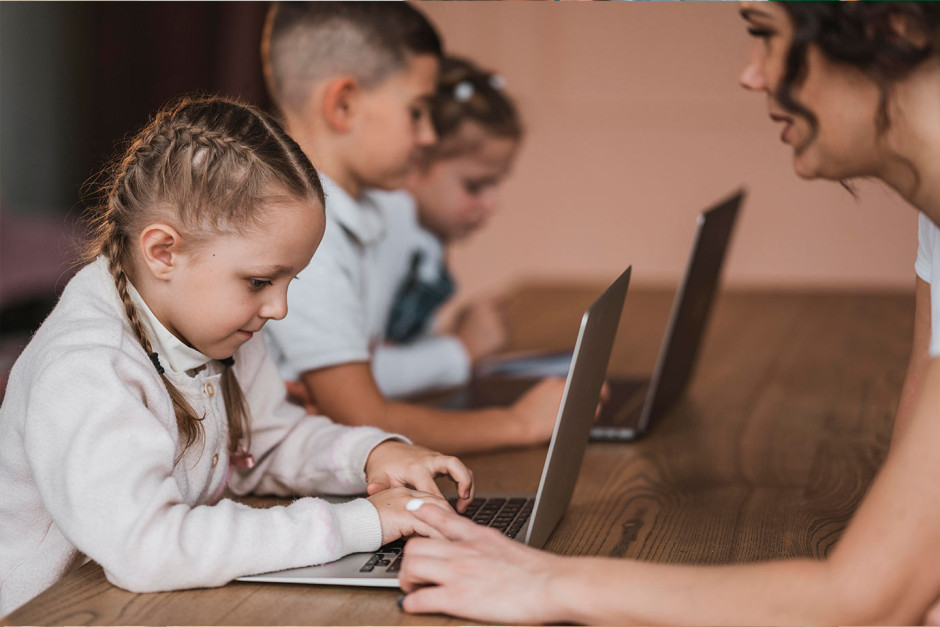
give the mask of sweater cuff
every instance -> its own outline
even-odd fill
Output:
[[[377,510],[368,500],[361,498],[346,502],[332,505],[337,524],[342,545],[342,554],[376,551],[381,545],[382,535],[381,524]]]
[[[370,431],[369,437],[364,437],[361,441],[356,444],[355,449],[350,453],[349,460],[362,460],[354,463],[359,475],[360,479],[366,482],[365,471],[368,460],[373,450],[378,446],[387,441],[400,441],[409,444],[414,444],[410,439],[400,434],[388,433],[374,427],[357,427],[358,430],[365,431]],[[363,492],[366,485],[364,483]]]

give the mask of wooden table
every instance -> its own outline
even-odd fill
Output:
[[[589,446],[570,508],[545,548],[564,555],[600,555],[663,562],[717,564],[789,557],[823,557],[832,548],[886,453],[912,335],[913,293],[726,293],[718,299],[695,377],[685,397],[644,439],[632,444],[594,443]],[[90,562],[3,620],[4,624],[225,624],[229,625],[376,624],[467,624],[442,616],[409,616],[396,609],[399,591],[235,582],[221,588],[137,595],[110,586],[99,567]],[[601,288],[529,285],[518,289],[508,304],[514,349],[561,348],[574,344],[580,314]],[[632,289],[610,364],[614,374],[648,373],[655,361],[673,292]],[[466,457],[483,491],[535,491],[546,449],[539,448]]]

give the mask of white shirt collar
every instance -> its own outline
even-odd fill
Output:
[[[330,178],[321,173],[320,178],[327,199],[326,206],[328,217],[334,219],[362,244],[367,246],[381,239],[385,232],[385,221],[378,203],[376,201],[371,190],[364,191],[359,199],[354,199],[343,189]]]
[[[129,280],[127,284],[130,297],[137,309],[142,324],[153,349],[157,353],[162,367],[178,373],[183,373],[193,376],[195,372],[215,360],[188,346],[170,332],[166,328],[156,317]]]

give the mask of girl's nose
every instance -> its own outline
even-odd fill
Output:
[[[437,137],[430,115],[424,115],[418,129],[418,134],[415,142],[420,146],[431,146],[437,141]]]
[[[284,318],[288,312],[287,304],[286,291],[284,294],[276,295],[266,302],[259,313],[260,317],[268,319],[279,320]]]
[[[499,194],[496,186],[492,186],[483,192],[481,200],[481,204],[487,215],[491,215],[498,209],[499,203]]]

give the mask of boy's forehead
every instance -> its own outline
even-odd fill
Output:
[[[408,55],[405,64],[389,75],[383,84],[393,84],[404,87],[413,93],[414,98],[428,98],[432,97],[436,89],[440,65],[438,57],[428,54],[420,54],[418,55]]]

